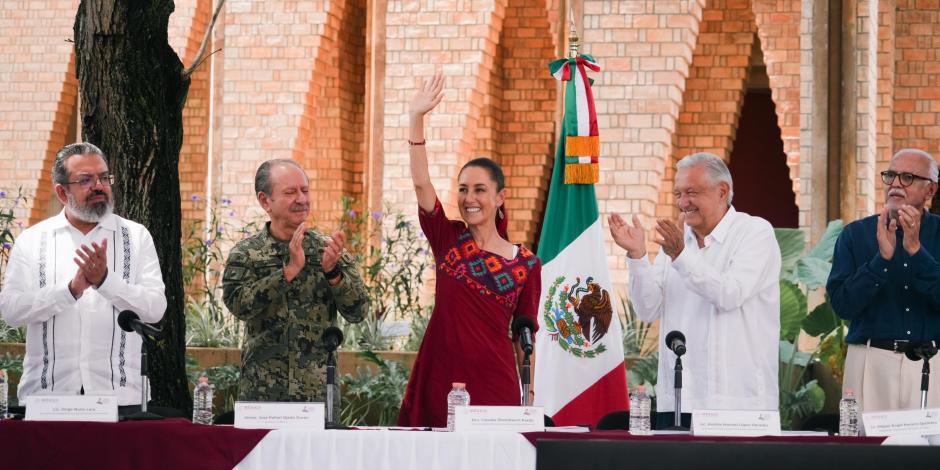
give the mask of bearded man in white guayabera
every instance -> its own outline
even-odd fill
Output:
[[[686,337],[687,352],[683,359],[683,391],[681,397],[681,410],[712,409],[776,410],[778,406],[779,277],[781,256],[772,227],[766,220],[736,211],[732,205],[733,184],[729,170],[721,159],[712,154],[696,153],[678,161],[673,194],[680,213],[678,222],[659,218],[655,226],[661,251],[652,264],[648,258],[645,231],[635,214],[630,225],[618,213],[609,216],[610,229],[615,242],[626,251],[630,278],[630,297],[639,316],[646,321],[660,320],[660,332],[681,331]],[[672,369],[676,356],[662,341],[659,347],[659,368],[657,386],[657,429],[672,425],[674,418],[674,374]],[[682,413],[682,424],[689,427],[691,414]]]
[[[56,196],[65,207],[60,213],[26,229],[15,241],[0,297],[0,316],[11,326],[27,326],[26,353],[18,395],[21,404],[31,395],[105,394],[117,396],[119,405],[138,405],[141,400],[140,356],[141,338],[120,328],[117,323],[118,314],[125,310],[135,311],[143,322],[154,323],[162,318],[167,305],[159,262],[151,235],[142,225],[113,214],[112,182],[104,152],[89,142],[66,145],[56,155],[52,175]]]

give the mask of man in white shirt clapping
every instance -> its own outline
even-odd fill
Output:
[[[26,326],[26,352],[18,396],[21,404],[31,395],[105,394],[117,396],[119,405],[138,405],[141,400],[140,356],[141,340],[137,334],[124,332],[116,323],[117,315],[124,310],[133,310],[143,322],[153,323],[162,319],[167,303],[158,259],[151,234],[141,225],[113,214],[112,176],[103,152],[89,142],[66,145],[56,154],[52,176],[56,195],[65,207],[60,213],[26,229],[16,240],[9,261],[0,298],[0,315],[11,326]]]
[[[662,334],[676,330],[685,334],[687,353],[683,357],[682,424],[689,427],[690,411],[697,409],[735,409],[776,410],[778,406],[779,278],[781,257],[772,227],[766,220],[737,211],[731,206],[733,184],[729,170],[718,156],[697,152],[678,161],[673,195],[680,211],[679,222],[659,218],[655,226],[661,251],[652,264],[648,259],[644,229],[635,214],[630,225],[617,213],[609,217],[610,230],[616,244],[626,250],[630,279],[630,298],[639,317],[645,321],[659,320]],[[659,365],[657,386],[657,427],[661,429],[672,425],[674,417],[674,365],[676,356],[662,341],[659,346]]]

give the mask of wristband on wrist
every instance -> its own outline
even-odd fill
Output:
[[[342,271],[339,262],[329,271],[324,271],[324,276],[328,281],[333,280],[342,275]]]

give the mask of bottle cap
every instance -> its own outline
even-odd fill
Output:
[[[461,389],[465,389],[466,388],[466,384],[462,382],[453,382],[452,384],[453,388]]]
[[[198,380],[199,384],[208,384],[208,378],[206,375],[202,375]]]
[[[854,393],[853,389],[849,388],[845,388],[843,393],[843,397],[848,398],[854,398]]]
[[[645,385],[641,385],[634,386],[634,390],[639,393],[644,393],[645,391]]]
[[[0,378],[6,378],[7,374],[6,369],[0,369]]]

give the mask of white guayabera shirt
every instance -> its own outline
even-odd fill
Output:
[[[662,341],[668,332],[678,330],[686,336],[687,352],[683,357],[682,411],[688,413],[698,409],[733,409],[778,410],[778,359],[780,322],[779,275],[781,267],[780,252],[772,227],[766,220],[730,208],[715,228],[704,240],[704,248],[700,248],[691,229],[685,228],[685,248],[674,261],[661,252],[651,265],[647,257],[635,260],[628,258],[631,300],[639,317],[645,321],[660,319],[659,369],[656,388],[658,412],[674,412],[674,368],[676,356]]]
[[[85,394],[112,394],[117,396],[119,405],[139,404],[141,399],[140,358],[141,338],[135,333],[126,333],[117,325],[116,318],[122,310],[133,310],[145,322],[152,323],[161,320],[167,305],[159,263],[151,235],[142,225],[110,214],[85,236],[68,222],[63,212],[25,230],[15,241],[0,294],[0,314],[10,326],[27,326],[27,337],[24,370],[18,389],[19,401],[36,394],[78,394],[83,389]],[[67,287],[77,270],[75,251],[83,244],[100,243],[107,238],[108,274],[100,287],[87,289],[77,301]]]

